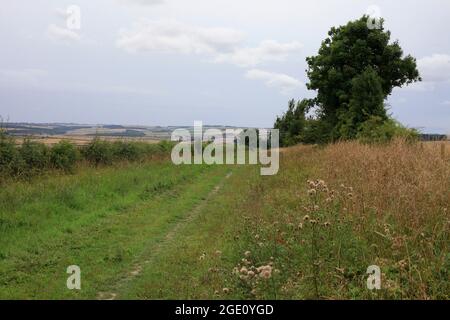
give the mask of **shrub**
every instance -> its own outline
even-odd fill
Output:
[[[48,147],[44,144],[31,141],[28,139],[26,139],[21,146],[19,150],[20,155],[23,160],[24,165],[26,170],[31,171],[38,170],[38,171],[48,167],[50,162],[50,152]]]
[[[106,141],[103,141],[99,139],[95,138],[94,140],[82,149],[82,153],[85,159],[92,163],[96,165],[103,164],[110,164],[113,160],[113,151],[112,144]]]
[[[368,120],[360,125],[358,130],[357,137],[361,142],[366,143],[385,143],[390,141],[394,138],[398,137],[403,138],[408,141],[415,141],[419,138],[419,134],[416,129],[411,129],[403,126],[399,123],[393,119],[384,120],[380,117],[374,116]]]
[[[63,140],[58,143],[51,148],[50,157],[50,161],[52,166],[57,169],[61,169],[69,172],[73,171],[76,162],[78,158],[78,151],[75,146],[71,143]]]
[[[137,160],[141,157],[144,152],[144,150],[136,143],[131,142],[117,141],[118,142],[114,142],[113,146],[112,146],[114,158],[120,160],[127,160],[132,161]]]
[[[16,175],[20,173],[23,164],[20,155],[17,150],[14,140],[10,137],[6,135],[5,131],[0,131],[0,173],[8,175]]]
[[[160,151],[165,152],[170,152],[175,144],[176,143],[169,141],[165,140],[161,140],[157,145],[160,150]]]

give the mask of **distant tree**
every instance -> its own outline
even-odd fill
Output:
[[[305,132],[306,120],[306,114],[309,108],[308,102],[310,102],[306,99],[297,102],[293,99],[288,102],[288,109],[281,117],[277,117],[275,123],[274,128],[280,130],[280,146],[287,146],[294,145],[302,141]]]

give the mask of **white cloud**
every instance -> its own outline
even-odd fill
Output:
[[[450,106],[450,100],[445,100],[447,101],[443,101],[442,104],[443,105]]]
[[[47,31],[47,35],[52,39],[56,41],[61,41],[67,43],[77,42],[81,40],[81,36],[76,32],[72,30],[65,28],[63,28],[53,24],[52,24],[48,26]]]
[[[431,56],[427,56],[417,60],[417,65],[422,81],[413,83],[403,88],[406,90],[423,92],[426,91],[433,91],[439,83],[450,83],[450,55],[442,54],[432,54]]]
[[[247,71],[245,76],[249,79],[254,80],[259,80],[264,82],[266,86],[274,88],[278,88],[282,94],[289,94],[303,86],[303,83],[299,80],[285,74],[279,73],[275,73],[262,70],[258,69],[252,69]]]
[[[273,61],[283,61],[292,53],[298,53],[303,46],[301,43],[295,41],[287,43],[282,43],[272,40],[264,40],[256,47],[236,48],[233,52],[219,54],[215,59],[216,62],[225,62],[234,64],[243,67],[253,67],[264,62]]]
[[[433,55],[422,58],[417,61],[418,67],[422,77],[425,82],[445,82],[450,80],[450,55],[444,54],[433,54]]]
[[[233,29],[221,28],[205,28],[192,26],[172,20],[161,20],[157,21],[143,21],[134,25],[130,30],[121,30],[118,39],[116,43],[118,47],[132,53],[141,52],[154,52],[171,53],[194,54],[214,54],[218,52],[230,50],[242,41],[243,37],[242,33]]]
[[[302,44],[296,41],[285,43],[281,43],[274,40],[264,40],[256,47],[242,47],[242,43],[244,39],[244,34],[237,30],[225,28],[211,28],[199,27],[186,24],[173,20],[160,20],[156,21],[141,21],[128,30],[120,30],[118,39],[116,43],[118,47],[132,53],[141,52],[155,52],[170,53],[193,54],[204,54],[209,55],[214,62],[221,63],[228,63],[242,67],[253,67],[265,62],[276,61],[283,61],[292,53],[298,53],[302,47]]]

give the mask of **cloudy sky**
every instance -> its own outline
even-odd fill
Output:
[[[405,124],[432,132],[450,132],[450,4],[448,0],[406,1],[318,0],[313,1],[287,0],[82,0],[65,1],[35,0],[16,0],[2,3],[0,14],[0,115],[12,122],[64,122],[163,125],[192,125],[195,119],[208,124],[265,127],[272,125],[275,117],[286,109],[288,99],[310,97],[315,94],[305,89],[305,58],[316,53],[329,28],[362,16],[373,4],[379,8],[394,39],[398,39],[405,52],[416,56],[424,82],[394,91],[388,102],[393,116]],[[80,7],[80,29],[76,18],[77,11],[67,14],[70,4]]]

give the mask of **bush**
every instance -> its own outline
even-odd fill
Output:
[[[62,141],[50,148],[44,144],[25,139],[22,145],[18,147],[13,138],[7,135],[5,131],[0,130],[0,174],[4,176],[17,177],[22,176],[26,178],[50,169],[60,169],[69,172],[73,172],[75,166],[80,157],[80,151],[76,146],[68,141]],[[160,157],[169,154],[174,143],[167,141],[162,141],[157,144],[151,144],[143,142],[125,141],[110,142],[96,139],[81,149],[81,154],[85,160],[95,165],[106,164],[112,164],[115,160],[120,161],[120,160],[135,161],[153,156]]]
[[[113,151],[112,144],[106,141],[101,140],[96,138],[94,140],[82,149],[82,153],[85,159],[92,163],[96,165],[104,164],[108,164],[112,163],[113,159]]]
[[[61,169],[65,171],[72,172],[78,158],[78,151],[74,145],[67,141],[62,140],[51,148],[50,157],[50,161],[52,166],[57,169]]]
[[[14,143],[4,132],[0,132],[0,169],[3,171],[8,170],[15,156],[16,151]]]
[[[136,143],[120,141],[118,141],[113,143],[113,155],[115,159],[132,161],[137,160],[141,157],[144,152],[144,150]]]
[[[160,151],[164,152],[170,152],[175,145],[177,143],[166,140],[161,140],[157,145]],[[151,147],[150,150],[153,150],[153,147]],[[151,146],[150,144],[149,146]]]
[[[35,171],[35,170],[39,171],[44,169],[48,167],[50,162],[50,151],[48,147],[44,144],[31,141],[28,139],[26,139],[21,146],[19,150],[20,155],[23,160],[24,166],[27,171]]]
[[[399,123],[393,119],[384,120],[380,117],[376,116],[372,116],[370,119],[360,125],[357,135],[358,140],[364,143],[386,143],[397,137],[403,138],[409,141],[417,141],[419,137],[419,134],[417,130],[408,128],[403,126]]]

